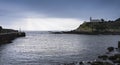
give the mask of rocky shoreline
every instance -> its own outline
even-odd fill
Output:
[[[62,31],[60,32],[52,32],[50,33],[57,34],[79,34],[92,35],[100,35],[98,34],[105,35],[120,35],[120,32],[90,32],[78,31],[80,32],[76,31]]]
[[[110,47],[107,48],[108,51],[106,53],[99,56],[98,57],[96,61],[96,59],[92,61],[85,61],[77,62],[65,63],[62,65],[120,65],[120,40],[118,43],[118,48]]]
[[[0,44],[11,43],[12,41],[13,40],[19,37],[25,37],[26,36],[25,32],[11,32],[9,33],[1,33],[0,36]]]
[[[104,21],[104,20],[97,22],[93,21],[95,22],[91,21],[85,22],[83,23],[77,28],[73,30],[69,31],[53,32],[51,33],[56,34],[80,34],[93,35],[100,35],[98,34],[107,35],[120,35],[120,18],[117,19],[113,21]]]
[[[1,27],[3,26],[0,26],[0,45],[3,44],[7,43],[11,43],[12,41],[13,40],[19,37],[25,37],[26,36],[25,32],[17,31],[19,30],[7,29]]]

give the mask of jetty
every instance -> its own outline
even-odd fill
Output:
[[[26,36],[25,32],[21,32],[17,30],[7,29],[2,29],[1,27],[0,34],[0,46],[1,44],[10,43],[15,39],[19,37],[25,37]]]

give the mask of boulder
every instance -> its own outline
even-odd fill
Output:
[[[94,61],[96,62],[92,62],[91,65],[114,65],[112,63],[99,61]]]
[[[108,58],[108,56],[106,55],[102,55],[97,57],[100,59],[105,60],[109,59]]]
[[[110,52],[114,51],[114,47],[109,47],[106,49]]]

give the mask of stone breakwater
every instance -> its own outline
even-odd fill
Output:
[[[12,32],[10,33],[1,33],[0,36],[0,44],[11,43],[12,41],[13,40],[19,37],[25,37],[26,36],[25,32]]]

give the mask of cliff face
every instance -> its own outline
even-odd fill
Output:
[[[81,25],[75,30],[73,31],[82,32],[120,32],[120,18],[119,18],[114,21],[110,21],[96,22],[85,22]]]

